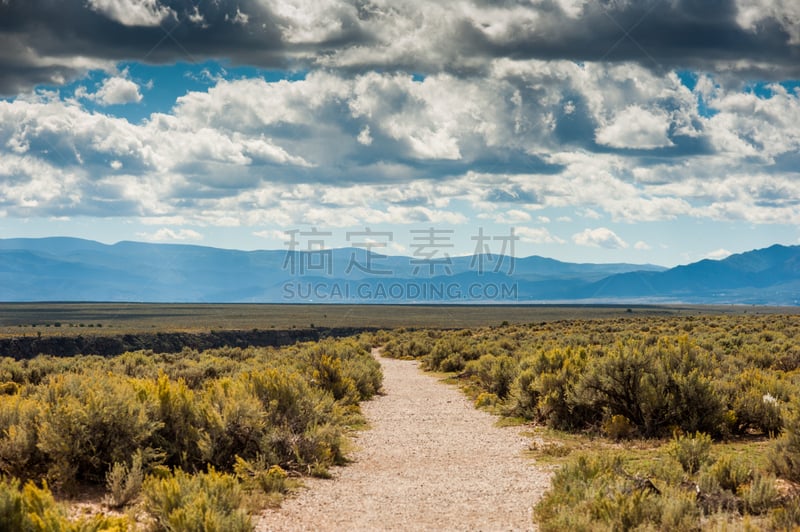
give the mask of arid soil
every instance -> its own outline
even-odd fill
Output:
[[[548,486],[550,473],[522,455],[530,441],[521,435],[519,427],[496,428],[497,417],[475,409],[457,388],[440,382],[433,376],[422,373],[415,362],[380,358],[384,373],[384,394],[362,405],[371,428],[357,434],[355,453],[351,453],[353,463],[335,470],[333,480],[312,479],[305,481],[306,489],[285,501],[280,509],[266,511],[256,518],[257,531],[321,531],[438,530],[501,531],[535,529],[532,519],[532,507]]]

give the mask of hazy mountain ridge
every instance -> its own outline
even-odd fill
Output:
[[[375,303],[601,301],[677,301],[703,303],[800,304],[800,246],[775,246],[730,256],[723,260],[705,260],[669,269],[653,265],[568,263],[537,256],[512,259],[486,255],[455,257],[431,267],[416,257],[384,256],[356,248],[327,249],[324,255],[285,250],[239,251],[192,245],[125,242],[109,245],[82,239],[56,237],[40,239],[0,239],[0,301],[125,301],[176,302],[282,302]]]

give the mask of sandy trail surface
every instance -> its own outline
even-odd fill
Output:
[[[266,511],[255,519],[258,531],[284,531],[477,530],[486,531],[533,530],[532,507],[549,485],[550,473],[523,456],[530,439],[520,435],[520,427],[496,428],[497,417],[475,409],[456,387],[444,384],[419,370],[417,362],[380,358],[384,374],[383,394],[361,405],[371,428],[357,434],[351,464],[334,470],[334,480],[309,479],[304,481],[308,489],[285,501],[280,509]]]

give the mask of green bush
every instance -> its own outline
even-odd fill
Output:
[[[130,464],[116,462],[106,474],[106,486],[108,491],[107,504],[112,508],[120,508],[128,504],[137,498],[141,491],[144,478],[143,461],[143,457],[140,450],[133,457]]]
[[[464,369],[466,362],[477,357],[473,353],[469,342],[462,336],[449,334],[436,341],[428,354],[422,358],[422,366],[426,369],[435,371],[454,372],[460,371]]]
[[[200,468],[205,462],[201,442],[206,436],[204,429],[206,416],[205,408],[206,404],[182,380],[174,381],[162,373],[155,382],[150,380],[138,382],[138,395],[145,401],[155,405],[154,417],[159,426],[153,436],[154,447],[160,450],[164,456],[163,460],[166,465],[193,470]]]
[[[65,509],[55,501],[46,485],[39,489],[31,480],[21,487],[18,479],[1,478],[0,483],[0,530],[12,532],[49,532],[54,531],[77,532],[123,532],[133,529],[128,517],[111,517],[100,515],[82,519],[69,520]]]
[[[38,446],[38,430],[42,407],[39,401],[33,397],[24,397],[18,394],[10,396],[0,396],[0,473],[13,477],[24,478],[34,478],[42,476],[46,470],[44,455]]]
[[[425,357],[430,353],[435,341],[435,333],[432,334],[427,331],[409,332],[397,331],[394,337],[385,344],[383,350],[384,355],[389,357],[403,359],[417,359]]]
[[[773,445],[769,453],[769,458],[772,471],[780,477],[784,478],[793,482],[800,482],[800,402],[796,401],[793,405],[794,411],[785,425],[784,430],[781,436]]]
[[[639,342],[618,343],[609,353],[592,360],[580,382],[581,392],[593,411],[604,411],[607,416],[622,415],[635,425],[643,436],[660,436],[677,427],[687,432],[701,431],[718,434],[722,423],[723,406],[713,387],[711,378],[707,374],[710,370],[710,362],[699,354],[696,347],[683,337],[675,341],[660,341],[655,347]]]
[[[712,441],[709,435],[697,432],[693,435],[676,435],[668,448],[668,452],[674,459],[678,461],[685,472],[692,475],[699,471],[702,466],[710,462],[710,453]]]
[[[282,474],[290,470],[324,477],[332,465],[344,463],[343,446],[345,426],[363,422],[357,402],[376,394],[383,380],[379,363],[373,358],[366,343],[349,339],[296,345],[283,348],[225,348],[199,352],[187,349],[178,354],[128,353],[118,357],[39,357],[26,362],[0,358],[0,382],[13,384],[0,394],[0,473],[38,480],[46,478],[63,491],[106,483],[108,505],[121,508],[137,499],[145,470],[152,471],[149,500],[165,528],[230,530],[245,522],[237,502],[233,512],[208,506],[222,480],[217,471],[234,472],[237,459],[264,464],[255,481],[261,491],[283,494],[294,482]],[[180,504],[169,508],[169,493],[179,493]],[[209,476],[195,485],[190,479],[191,473]],[[80,522],[89,529],[102,519]],[[169,474],[176,467],[181,473]]]
[[[516,378],[517,365],[516,361],[511,357],[504,355],[497,356],[490,354],[486,354],[476,360],[468,362],[465,368],[465,375],[475,377],[482,388],[487,391],[494,394],[501,399],[505,399],[509,394],[512,384]]]
[[[774,372],[755,368],[750,368],[741,372],[729,381],[722,381],[719,387],[728,395],[727,399],[732,416],[727,424],[730,431],[734,434],[744,434],[754,431],[758,431],[768,435],[779,433],[783,426],[783,405],[791,396],[788,385],[775,376]]]
[[[144,481],[143,492],[147,511],[155,519],[155,529],[159,531],[204,532],[208,531],[229,532],[251,531],[253,527],[247,514],[241,507],[243,503],[243,493],[236,478],[230,475],[217,472],[212,468],[206,473],[190,474],[178,469],[165,478],[149,477]]]
[[[474,402],[474,406],[477,408],[492,408],[496,406],[500,401],[496,394],[492,393],[485,392],[481,392],[477,397]]]
[[[267,494],[285,494],[292,488],[294,484],[289,478],[288,474],[284,469],[277,465],[268,466],[262,456],[258,456],[254,461],[248,461],[236,456],[236,462],[234,469],[237,477],[243,481],[246,485],[255,485],[263,492]]]
[[[617,456],[579,455],[559,469],[553,477],[550,488],[534,509],[534,518],[542,531],[560,531],[569,528],[588,531],[599,530],[631,530],[650,525],[661,525],[664,530],[692,530],[696,524],[699,513],[691,498],[673,489],[667,497],[645,478],[627,474],[624,470],[622,460]]]
[[[607,437],[616,440],[629,439],[636,435],[637,430],[635,425],[629,421],[626,417],[619,415],[613,415],[603,423],[603,431]]]
[[[249,460],[261,453],[261,441],[267,433],[268,422],[263,404],[249,388],[244,378],[233,379],[226,377],[207,384],[204,390],[203,399],[207,406],[204,410],[204,431],[200,443],[200,451],[205,461],[224,470],[231,470],[236,455]]]
[[[739,460],[728,455],[724,455],[715,461],[704,473],[714,479],[713,483],[720,488],[735,493],[739,490],[740,487],[750,482],[753,478],[753,470]]]
[[[76,480],[101,483],[113,463],[127,461],[137,450],[147,447],[148,443],[160,427],[160,420],[152,419],[152,405],[137,395],[134,386],[126,379],[94,372],[83,375],[67,374],[53,376],[39,390],[43,408],[38,428],[38,447],[45,455],[51,479],[61,485],[69,486]]]
[[[331,392],[336,400],[345,400],[353,403],[370,398],[380,390],[382,375],[380,363],[372,357],[369,344],[350,339],[337,340],[327,339],[318,342],[305,345],[298,356],[311,371],[315,385]]]
[[[759,515],[767,512],[778,504],[779,499],[774,476],[758,473],[753,476],[751,483],[742,486],[739,490],[739,494],[743,501],[745,509],[748,513],[755,515]]]
[[[550,427],[558,429],[571,429],[584,428],[597,420],[596,412],[592,412],[576,392],[576,387],[586,365],[588,357],[584,349],[574,350],[570,348],[562,349],[539,350],[531,356],[522,358],[517,376],[511,386],[509,396],[509,412],[514,415],[546,423]]]
[[[795,531],[800,525],[800,499],[793,497],[784,504],[771,512],[771,525],[774,530],[785,531]]]

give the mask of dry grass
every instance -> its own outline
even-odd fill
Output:
[[[153,332],[197,332],[215,330],[283,329],[317,327],[376,327],[389,329],[401,327],[456,328],[501,325],[504,321],[512,324],[546,322],[562,320],[657,316],[682,316],[702,314],[743,314],[800,313],[800,308],[748,307],[743,306],[619,305],[504,305],[489,306],[473,305],[440,305],[436,306],[414,305],[286,305],[264,304],[157,304],[135,303],[0,303],[0,336],[29,336],[94,335]]]

